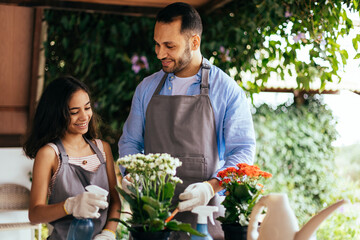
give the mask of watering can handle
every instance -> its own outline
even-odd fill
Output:
[[[257,240],[259,235],[258,231],[257,231],[259,220],[260,215],[262,211],[265,206],[265,201],[266,196],[263,196],[255,205],[251,212],[249,226],[248,224],[247,240]]]

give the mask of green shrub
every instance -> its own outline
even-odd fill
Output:
[[[301,225],[322,208],[324,202],[332,191],[335,180],[332,173],[334,169],[334,149],[330,144],[336,139],[337,133],[335,127],[335,123],[331,111],[326,108],[317,97],[310,97],[300,106],[283,104],[274,109],[266,105],[262,105],[256,109],[256,113],[253,115],[256,132],[257,144],[256,163],[265,170],[273,174],[272,180],[267,183],[269,191],[276,192],[283,192],[287,193],[300,223]]]
[[[316,96],[307,98],[303,105],[290,104],[283,104],[274,109],[266,105],[260,105],[253,116],[257,140],[256,164],[273,174],[273,178],[267,184],[268,192],[283,192],[288,194],[291,205],[301,225],[305,223],[316,213],[340,199],[349,199],[352,204],[346,204],[321,225],[317,233],[318,240],[337,239],[359,239],[359,189],[359,185],[354,183],[340,175],[337,169],[343,166],[335,166],[335,149],[332,145],[337,136],[336,123],[330,110],[322,102],[321,97]]]

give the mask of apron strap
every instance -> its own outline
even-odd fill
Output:
[[[89,140],[84,136],[85,141],[89,144],[92,149],[97,155],[98,158],[101,163],[105,163],[105,159],[104,159],[103,155],[100,150],[93,142]]]
[[[153,96],[155,95],[159,95],[160,92],[164,84],[166,79],[167,79],[168,73],[165,73],[163,77],[157,87],[157,88],[154,93]]]
[[[56,144],[59,150],[61,159],[63,162],[64,163],[68,163],[69,161],[69,157],[66,152],[61,140],[59,138],[55,140],[55,144]],[[85,141],[89,144],[92,149],[97,155],[98,158],[101,163],[105,163],[105,159],[104,159],[103,155],[97,146],[92,142],[85,137],[84,136]]]
[[[69,157],[66,152],[61,140],[59,139],[61,138],[57,138],[54,143],[55,143],[59,150],[60,156],[61,159],[63,163],[68,163],[69,161]]]
[[[202,78],[200,88],[200,93],[208,95],[209,89],[209,76],[210,66],[203,61],[202,66]]]

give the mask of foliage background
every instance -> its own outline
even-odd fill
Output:
[[[271,192],[287,192],[289,196],[293,201],[292,205],[298,212],[299,221],[302,223],[310,216],[314,214],[323,206],[324,200],[328,199],[333,189],[335,179],[328,174],[334,170],[334,148],[330,145],[336,138],[335,122],[330,111],[325,108],[318,99],[310,97],[300,106],[283,104],[274,110],[270,107],[266,105],[262,105],[256,109],[256,113],[253,116],[257,139],[257,148],[256,163],[263,169],[272,173],[274,177],[266,183]]]
[[[358,1],[299,1],[253,0],[251,1],[233,1],[217,11],[208,15],[202,14],[204,29],[202,44],[203,55],[232,76],[250,94],[261,91],[264,84],[273,73],[283,79],[295,78],[299,89],[308,90],[312,81],[320,80],[323,88],[326,82],[339,80],[337,74],[347,59],[347,53],[336,42],[337,37],[347,33],[354,26],[341,7],[343,3],[353,9],[359,9]],[[132,96],[137,85],[144,77],[160,69],[160,65],[154,53],[153,34],[154,18],[134,17],[108,14],[46,10],[43,18],[48,23],[47,40],[44,44],[46,59],[45,84],[61,75],[70,74],[84,81],[92,91],[95,111],[101,116],[100,128],[103,139],[111,144],[115,160],[117,156],[117,144],[123,124],[129,113]],[[257,139],[257,150],[256,161],[260,166],[275,176],[269,187],[269,191],[282,191],[288,193],[294,210],[301,224],[305,222],[316,212],[345,194],[354,202],[359,202],[359,195],[346,189],[359,188],[357,184],[350,185],[350,181],[340,181],[334,164],[334,149],[330,144],[336,139],[335,121],[320,99],[311,97],[306,100],[304,105],[284,104],[275,110],[265,105],[259,107],[253,115]],[[360,234],[355,225],[344,228],[344,221],[356,222],[356,216],[345,220],[343,214],[327,223],[328,231],[318,230],[319,239],[336,239],[328,236],[340,225],[337,232],[339,239],[353,239]],[[309,60],[305,62],[298,60],[298,50],[307,46],[309,50]],[[134,55],[146,57],[147,67],[144,61],[132,61]],[[353,41],[354,48],[358,49],[360,34]],[[141,68],[139,72],[133,70],[134,64]],[[243,79],[248,72],[252,75],[250,79]]]
[[[348,6],[351,10],[360,9],[358,0],[304,1],[254,0],[250,1],[232,1],[216,11],[209,14],[202,13],[204,28],[202,40],[202,54],[232,76],[249,93],[259,92],[272,74],[284,79],[296,78],[299,89],[309,90],[311,81],[320,80],[323,89],[325,82],[338,81],[337,72],[347,60],[347,52],[335,43],[338,37],[347,33],[354,26],[343,7]],[[108,14],[46,10],[44,19],[48,24],[48,39],[45,44],[46,58],[46,83],[60,75],[70,74],[84,81],[93,91],[94,106],[105,123],[100,125],[103,136],[113,147],[121,134],[122,125],[128,114],[132,96],[136,86],[146,76],[160,69],[160,65],[154,53],[153,33],[154,19],[145,17],[133,17]],[[307,48],[309,52],[309,59],[306,63],[298,59],[298,50]],[[134,55],[147,57],[148,68],[143,67],[144,63],[140,61],[134,64],[131,60]],[[353,40],[354,49],[358,49],[360,33]],[[131,68],[137,64],[142,68],[136,74]],[[250,79],[244,79],[245,74],[251,74]],[[112,151],[117,154],[114,146]],[[360,57],[357,53],[356,58]]]
[[[253,115],[257,141],[256,162],[261,167],[273,174],[273,178],[265,184],[269,192],[283,192],[287,193],[300,225],[305,223],[320,210],[340,199],[346,198],[355,205],[347,205],[323,224],[317,232],[317,239],[360,239],[359,220],[359,215],[355,209],[359,209],[360,196],[359,183],[347,178],[348,172],[341,172],[337,169],[343,169],[350,163],[349,159],[340,163],[341,154],[337,155],[339,150],[332,146],[337,136],[336,123],[331,111],[323,104],[321,95],[310,96],[305,95],[306,100],[300,107],[293,103],[287,103],[280,105],[275,109],[265,104],[258,107]],[[360,161],[353,161],[353,167],[359,166]],[[353,155],[354,160],[357,155]]]

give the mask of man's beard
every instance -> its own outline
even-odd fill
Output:
[[[190,49],[189,45],[187,45],[183,53],[179,59],[177,61],[172,69],[164,69],[163,67],[163,71],[169,73],[175,73],[179,72],[185,68],[190,62],[191,60],[191,56]]]

